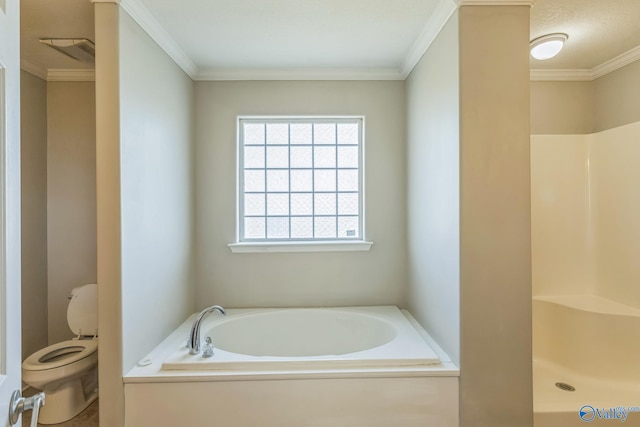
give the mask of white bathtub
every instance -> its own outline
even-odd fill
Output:
[[[534,415],[536,427],[576,427],[586,424],[579,417],[579,411],[585,405],[600,409],[640,406],[640,310],[593,295],[573,295],[569,296],[535,297],[533,301],[533,339]],[[631,413],[624,425],[640,425],[640,413]],[[557,387],[555,383],[564,383],[574,387],[576,391],[566,391]],[[597,419],[590,425],[597,425],[614,421]]]
[[[194,316],[186,321],[125,376],[125,427],[140,427],[152,425],[156,427],[210,425],[212,421],[225,426],[295,427],[314,426],[366,427],[385,426],[421,427],[426,425],[458,427],[458,368],[408,313],[392,306],[369,307],[306,309],[228,309],[225,318],[212,313],[202,324],[202,339],[210,335],[216,348],[212,359],[189,355],[184,345]]]
[[[225,318],[213,315],[206,319],[201,331],[201,337],[211,337],[216,349],[212,358],[204,358],[199,355],[190,355],[182,343],[163,363],[162,370],[241,370],[326,369],[342,367],[385,367],[414,366],[438,364],[440,359],[402,312],[395,307],[375,307],[371,308],[314,308],[292,309],[230,310]]]

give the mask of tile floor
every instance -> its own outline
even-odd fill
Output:
[[[63,423],[51,425],[48,426],[63,427],[99,427],[99,421],[98,400],[96,400],[85,410],[73,419]],[[29,427],[31,420],[31,411],[27,411],[23,416],[22,427]],[[38,424],[38,426],[44,426],[46,425]]]

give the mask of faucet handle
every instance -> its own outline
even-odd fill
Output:
[[[202,357],[205,358],[209,358],[213,356],[214,354],[214,346],[213,346],[211,337],[207,336],[205,339],[205,343],[203,352]]]

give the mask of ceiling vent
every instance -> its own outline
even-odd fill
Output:
[[[56,50],[69,57],[82,62],[93,63],[95,59],[95,46],[92,41],[84,38],[74,39],[50,38],[43,38],[38,41]]]

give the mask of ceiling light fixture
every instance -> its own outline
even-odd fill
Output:
[[[530,42],[530,52],[532,57],[538,60],[547,60],[557,55],[560,51],[568,38],[568,35],[563,33],[555,33],[542,36],[535,39]]]

